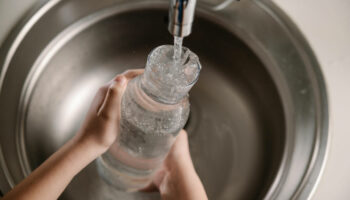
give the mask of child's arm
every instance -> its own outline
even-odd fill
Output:
[[[118,135],[121,98],[128,81],[143,72],[143,70],[130,70],[118,76],[107,85],[101,88],[95,97],[85,120],[84,124],[75,137],[70,140],[32,173],[5,196],[2,200],[8,200],[12,199],[21,200],[35,200],[39,199],[52,200],[57,199],[72,179],[86,166],[100,155],[105,152],[114,141]],[[181,131],[175,142],[164,163],[163,169],[157,173],[151,185],[146,190],[158,189],[161,195],[163,200],[179,199],[188,200],[207,199],[204,188],[193,166],[189,152],[186,132]]]
[[[23,199],[28,200],[36,200],[38,199],[53,200],[57,199],[75,175],[79,173],[86,166],[100,155],[106,151],[115,140],[118,134],[119,121],[120,115],[120,104],[122,95],[126,87],[128,81],[143,72],[143,70],[132,70],[118,76],[107,85],[100,89],[94,99],[86,118],[83,126],[75,137],[70,140],[32,173],[4,197],[3,200],[15,199],[19,200]]]
[[[45,199],[57,199],[75,175],[99,155],[97,152],[101,152],[100,147],[73,139],[69,141],[61,148],[25,179],[4,197],[4,200],[13,199],[26,199],[30,200]]]

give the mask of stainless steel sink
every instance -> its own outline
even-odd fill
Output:
[[[206,1],[199,1],[193,31],[190,37],[185,39],[184,44],[198,54],[203,68],[198,83],[190,93],[191,113],[186,128],[189,133],[191,154],[197,171],[203,182],[210,199],[307,199],[317,184],[324,165],[328,139],[328,108],[325,84],[317,62],[310,48],[298,30],[283,12],[268,0],[259,1],[247,0],[225,6],[214,7]],[[0,148],[0,190],[6,192],[25,177],[76,132],[98,87],[125,69],[144,67],[148,53],[158,45],[172,43],[172,39],[166,28],[167,0],[68,0],[64,1],[54,0],[46,3],[37,9],[14,30],[0,50]],[[102,181],[96,172],[95,163],[91,163],[72,181],[60,199],[143,199],[158,198],[157,194],[130,194],[117,191]]]

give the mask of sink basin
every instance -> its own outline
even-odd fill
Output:
[[[283,12],[270,1],[251,1],[247,0],[221,7],[199,0],[192,34],[183,43],[199,56],[202,66],[202,71],[198,82],[190,92],[191,112],[186,128],[189,134],[190,148],[194,164],[210,199],[222,200],[243,199],[307,199],[315,188],[322,172],[328,144],[328,109],[325,85],[318,63],[310,48],[298,30]],[[60,1],[52,0],[40,6],[14,30],[0,50],[0,146],[0,190],[7,192],[74,135],[80,126],[91,101],[98,88],[117,74],[132,68],[143,68],[148,54],[153,48],[163,44],[171,44],[173,39],[167,31],[166,21],[168,1],[158,0],[141,1],[137,0],[74,0]],[[123,193],[106,184],[97,174],[95,162],[91,164],[77,175],[62,195],[60,199],[150,199],[159,198],[158,193]]]

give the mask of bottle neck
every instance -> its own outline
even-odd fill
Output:
[[[188,100],[187,96],[181,99],[177,102],[173,102],[169,103],[169,101],[164,101],[164,99],[157,96],[153,95],[148,92],[149,90],[143,86],[142,81],[144,75],[140,75],[134,79],[129,82],[127,88],[126,92],[123,94],[126,95],[122,98],[127,98],[132,99],[139,105],[145,109],[149,111],[156,112],[169,110],[173,110],[179,106],[183,106],[187,104]]]
[[[177,87],[171,84],[158,81],[158,79],[151,74],[145,72],[144,74],[140,76],[139,82],[141,90],[147,95],[155,101],[159,102],[159,103],[172,105],[181,102],[183,99],[188,97],[188,93],[192,86],[186,87]]]
[[[198,56],[183,46],[181,53],[178,58],[174,58],[174,46],[170,45],[164,45],[156,48],[150,53],[148,57],[144,74],[140,78],[140,88],[154,100],[166,104],[176,104],[188,96],[188,92],[197,81],[201,67]]]

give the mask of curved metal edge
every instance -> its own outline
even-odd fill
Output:
[[[18,155],[20,159],[21,169],[24,175],[27,176],[31,173],[31,169],[27,154],[26,152],[24,130],[26,118],[28,112],[28,108],[27,106],[31,98],[32,92],[36,85],[37,81],[44,70],[46,65],[58,50],[83,30],[84,30],[106,18],[114,15],[121,12],[129,10],[130,6],[140,7],[143,4],[138,3],[131,5],[129,2],[127,8],[120,4],[118,6],[106,8],[86,16],[77,21],[66,28],[60,33],[46,46],[37,59],[30,70],[28,75],[25,80],[23,88],[21,92],[18,113],[17,122],[16,137],[17,141],[16,143]]]
[[[329,124],[329,109],[326,83],[321,71],[321,69],[313,51],[302,33],[289,17],[274,2],[267,0],[250,0],[263,10],[275,20],[285,31],[293,43],[300,53],[300,55],[305,63],[308,74],[315,78],[310,79],[311,84],[316,88],[313,92],[315,99],[315,108],[316,112],[315,117],[316,121],[315,136],[315,142],[312,147],[313,151],[312,155],[310,157],[306,172],[304,174],[300,183],[291,196],[292,199],[310,199],[316,189],[324,170],[328,155],[330,143]],[[283,172],[289,171],[289,162],[286,158],[287,154],[291,153],[287,143],[286,144],[279,169],[270,189],[264,198],[265,199],[277,199],[279,195],[280,190],[283,186],[283,180],[287,178]],[[257,50],[264,51],[264,50],[254,36],[242,30],[236,29],[233,31],[236,33],[244,33],[245,37],[240,37],[240,34],[236,36],[243,41],[251,48]],[[277,65],[269,57],[267,52],[261,52],[259,55],[260,59],[264,60],[271,65]],[[225,27],[225,22],[218,20],[220,21],[215,21]],[[253,45],[245,40],[248,38],[254,41]],[[235,7],[231,3],[229,7]],[[289,100],[284,97],[284,101]],[[289,95],[288,93],[284,93],[285,95]],[[285,131],[289,132],[292,130],[287,130]],[[261,56],[263,53],[264,57]]]
[[[265,0],[261,0],[259,1],[255,0],[253,1],[261,7],[283,27],[298,49],[303,53],[302,55],[307,64],[309,73],[315,73],[315,80],[310,79],[317,90],[315,92],[316,109],[318,113],[316,113],[316,141],[313,148],[314,150],[308,166],[308,171],[304,174],[303,179],[298,188],[295,192],[292,198],[295,199],[311,199],[319,183],[325,167],[328,156],[330,145],[329,122],[329,109],[326,82],[323,76],[321,67],[316,58],[314,53],[305,37],[294,22],[292,21],[284,11],[271,1]],[[308,54],[308,58],[304,57]]]
[[[69,35],[65,35],[66,31],[62,32],[64,33],[57,35],[54,40],[48,44],[39,56],[33,65],[28,74],[25,81],[23,88],[21,92],[18,112],[17,119],[17,124],[15,133],[17,153],[18,153],[20,164],[21,169],[24,176],[28,176],[31,173],[30,164],[26,151],[25,138],[25,134],[24,136],[26,118],[28,111],[28,107],[25,105],[28,105],[31,98],[31,95],[37,81],[44,70],[45,65],[49,62],[52,57],[70,38],[74,37],[74,32]]]
[[[314,169],[305,174],[304,182],[300,185],[299,189],[296,193],[295,198],[304,196],[306,192],[310,194],[306,196],[311,197],[319,181],[321,175],[323,171],[327,156],[329,147],[328,128],[328,109],[326,109],[326,111],[323,115],[324,125],[323,130],[319,130],[318,136],[326,137],[325,143],[327,143],[326,147],[322,152],[319,148],[314,154],[314,158],[316,161],[310,163],[311,168],[315,169],[315,165],[320,164],[316,173]],[[21,42],[27,33],[30,29],[37,21],[43,15],[61,0],[53,0],[44,5],[28,22],[17,36],[8,53],[6,57],[6,61],[4,66],[1,70],[0,77],[0,94],[2,85],[7,69],[9,63],[14,53]],[[274,12],[277,13],[278,11],[278,17],[273,17],[290,32],[292,37],[295,37],[294,40],[298,45],[297,46],[303,46],[302,48],[305,52],[309,52],[308,55],[312,55],[314,66],[319,66],[319,65],[310,47],[297,27],[280,8],[273,3],[267,1],[259,4],[270,4],[269,6],[275,8]],[[321,71],[319,67],[313,67],[319,80],[315,80],[319,85],[319,90],[326,89],[326,85],[323,84],[324,80]],[[320,92],[320,94],[324,100],[323,102],[319,102],[320,106],[324,106],[328,108],[328,104],[327,96],[326,92]],[[1,160],[4,156],[0,150],[0,164],[5,164],[4,160]],[[287,23],[282,23],[278,18],[284,19]],[[315,142],[315,149],[321,144]],[[308,190],[302,190],[305,188],[305,184],[309,186]],[[314,186],[310,186],[309,182],[315,182]],[[7,166],[2,171],[6,174]],[[8,172],[7,170],[7,175],[11,175]],[[303,41],[306,45],[302,45]],[[312,180],[309,180],[311,176]],[[296,29],[297,31],[292,30]],[[314,162],[319,161],[316,163]],[[1,145],[0,148],[1,151]]]
[[[218,11],[224,9],[232,3],[237,1],[241,1],[239,0],[224,0],[224,1],[212,7],[213,12],[214,11]]]
[[[10,34],[3,44],[8,42],[11,44],[7,49],[4,44],[1,47],[1,51],[6,51],[4,61],[1,66],[0,70],[0,95],[2,91],[3,82],[7,71],[12,58],[22,41],[30,30],[32,26],[37,23],[40,18],[49,10],[62,0],[52,0],[43,4],[36,12],[34,8],[33,16],[28,17],[30,18],[26,17],[22,20],[26,21],[24,25],[20,24],[15,29],[19,30],[16,34],[16,30]],[[15,186],[15,182],[13,178],[9,172],[8,166],[6,164],[4,156],[1,150],[1,143],[0,146],[0,160],[1,170],[8,182],[10,188],[13,188]],[[11,35],[16,35],[11,42]]]
[[[19,106],[17,112],[19,114],[17,118],[17,124],[22,125],[15,129],[15,135],[17,153],[20,159],[19,160],[21,170],[24,176],[28,176],[31,171],[27,155],[25,151],[25,140],[23,132],[24,130],[24,122],[26,117],[27,109],[23,106],[25,102],[30,101],[30,97],[31,91],[35,85],[36,81],[28,81],[32,78],[38,79],[42,71],[44,70],[42,66],[35,66],[38,64],[42,65],[41,60],[47,62],[51,56],[48,58],[43,58],[49,54],[45,53],[53,53],[52,46],[57,51],[67,41],[76,35],[76,32],[71,31],[74,27],[83,23],[85,27],[80,27],[79,30],[88,28],[89,26],[106,17],[116,13],[107,13],[94,20],[91,21],[91,16],[99,14],[99,9],[95,13],[85,16],[78,21],[69,26],[62,32],[56,36],[54,40],[47,45],[39,58],[34,64],[29,74],[25,81],[25,84],[21,92]],[[17,26],[15,31],[11,32],[11,37],[7,38],[4,43],[9,43],[8,48],[1,46],[0,51],[7,51],[3,59],[4,61],[0,69],[0,95],[4,79],[12,58],[23,40],[33,27],[40,19],[44,15],[56,6],[56,5],[63,0],[52,0],[50,1],[46,1],[37,8],[32,10],[31,15],[25,17]],[[9,187],[7,190],[14,187],[16,184],[13,177],[12,177],[6,164],[4,155],[1,149],[1,143],[0,146],[0,173],[1,178],[2,174],[7,181]],[[141,5],[146,6],[148,2],[140,1],[134,1],[138,8]],[[123,9],[118,3],[118,7],[112,7],[115,9],[119,9],[121,13]],[[65,38],[65,42],[57,42],[60,38]],[[166,1],[162,0],[158,0],[157,3],[165,3]],[[105,10],[109,8],[103,8],[100,10]]]
[[[234,33],[235,33],[236,37],[243,41],[259,58],[263,62],[265,66],[269,66],[267,69],[278,83],[284,83],[278,85],[278,91],[282,94],[281,99],[284,103],[285,112],[290,113],[284,115],[285,119],[290,124],[294,124],[294,119],[290,116],[293,116],[294,110],[288,107],[293,107],[290,99],[292,98],[290,93],[288,92],[288,88],[283,87],[287,85],[287,83],[284,79],[278,77],[283,77],[283,74],[280,73],[280,71],[268,70],[271,68],[278,68],[278,65],[266,50],[261,42],[253,35],[239,27],[228,29]],[[285,172],[289,170],[290,162],[287,158],[292,153],[292,149],[293,143],[287,143],[292,139],[288,139],[289,134],[294,132],[294,126],[287,126],[289,124],[286,124],[286,135],[284,142],[284,146],[278,170],[276,170],[276,173],[270,187],[263,196],[260,196],[261,199],[274,199],[275,194],[277,190],[281,187],[281,182],[287,178]],[[230,22],[228,22],[217,17],[213,16],[213,14],[205,10],[201,10],[202,14],[206,13],[205,14],[217,20],[215,22],[223,27],[229,27]],[[235,7],[231,3],[230,6]],[[204,8],[212,8],[207,6]]]
[[[1,170],[4,175],[6,180],[7,180],[10,187],[13,188],[14,186],[15,185],[12,177],[4,160],[5,160],[3,154],[1,144],[0,146],[0,165],[2,170]]]

